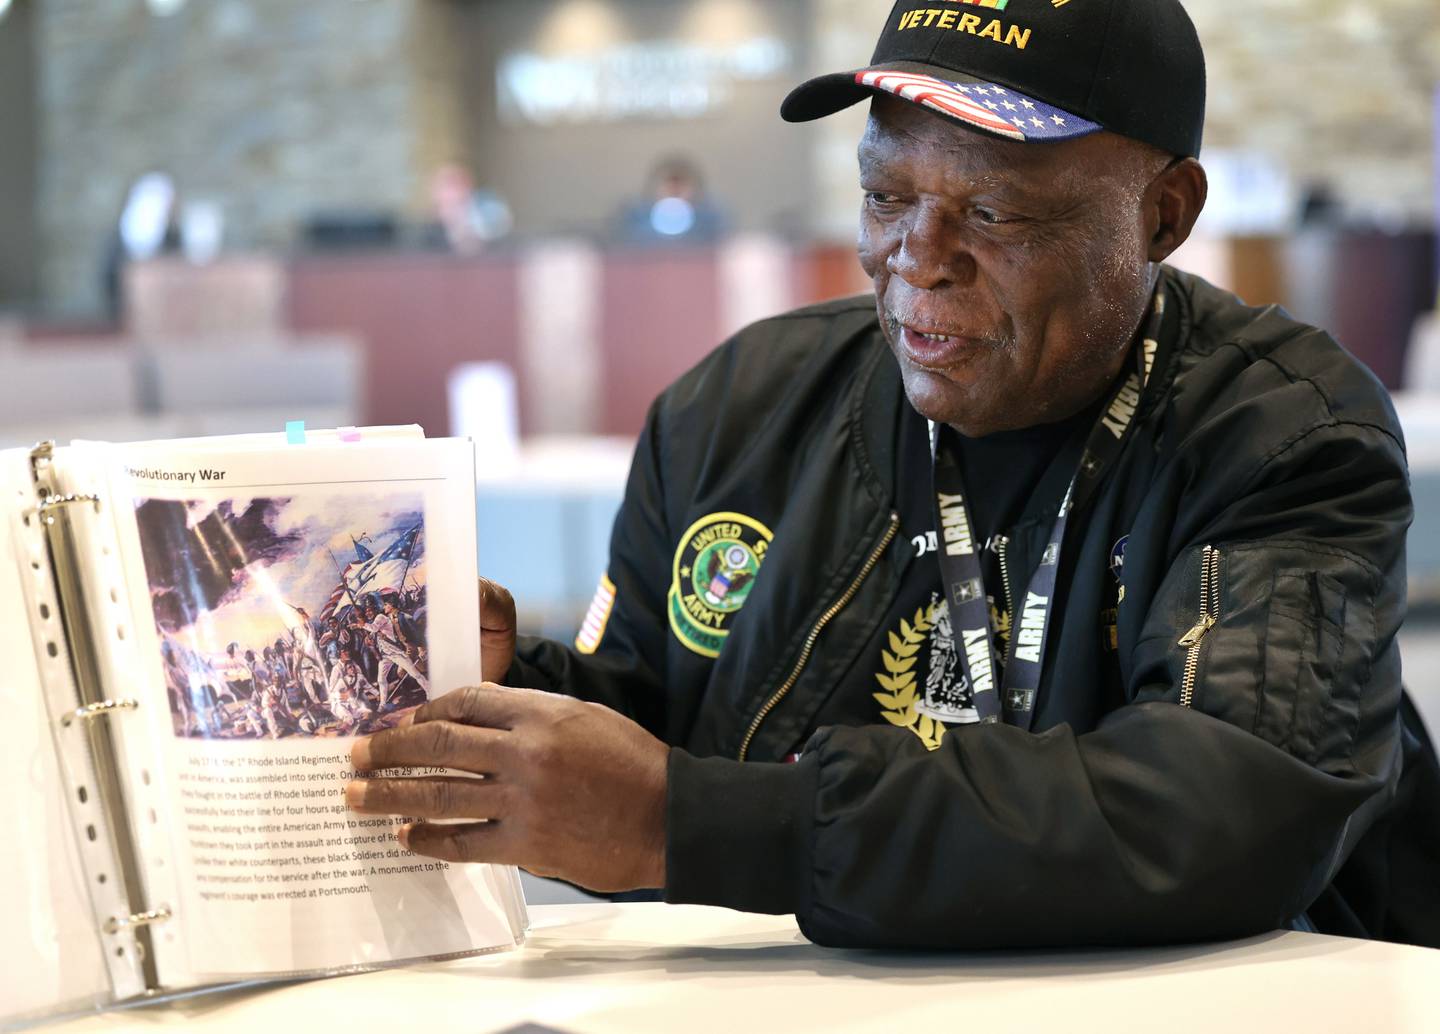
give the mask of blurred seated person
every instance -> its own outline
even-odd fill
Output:
[[[698,167],[685,157],[670,157],[660,162],[650,174],[645,195],[623,205],[619,217],[618,236],[623,240],[634,243],[665,241],[710,242],[722,236],[729,222],[723,210],[706,192]]]
[[[177,188],[174,180],[168,173],[153,171],[139,177],[130,187],[119,219],[105,241],[101,272],[102,288],[108,311],[112,318],[118,320],[122,314],[124,270],[130,262],[148,260],[164,254],[174,254],[180,250],[181,238],[178,220],[179,209]]]
[[[493,243],[507,236],[513,228],[513,215],[507,203],[495,192],[478,188],[471,172],[461,164],[451,162],[438,167],[431,178],[430,191],[434,221],[427,227],[424,238],[427,246],[447,250],[459,255],[472,255],[480,253]]]

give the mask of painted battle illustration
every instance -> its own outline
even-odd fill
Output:
[[[233,497],[220,500],[140,500],[136,514],[175,735],[207,739],[265,739],[356,736],[392,726],[429,698],[424,510],[419,495],[407,492],[354,494],[298,493],[288,497]]]

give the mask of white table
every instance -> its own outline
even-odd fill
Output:
[[[1252,1032],[1432,1032],[1440,1030],[1440,951],[1296,933],[1277,933],[1239,942],[1165,949],[947,955],[831,951],[806,943],[791,918],[747,915],[713,908],[600,904],[534,907],[528,945],[513,953],[190,999],[87,1018],[48,1029],[59,1032],[187,1030],[276,1034],[283,1032],[496,1032],[530,1022],[577,1034],[620,1032],[905,1031],[1017,1031],[1245,1034]]]

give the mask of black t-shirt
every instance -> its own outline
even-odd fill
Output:
[[[929,746],[939,745],[944,725],[924,713],[926,699],[946,701],[947,710],[973,711],[973,699],[956,649],[938,563],[929,423],[907,405],[901,418],[895,488],[901,531],[896,546],[914,553],[893,606],[857,663],[817,715],[814,726],[863,725],[886,721],[912,730]],[[1008,586],[1001,564],[1008,542],[1003,532],[1017,524],[1039,487],[1054,493],[1057,507],[1078,462],[1082,439],[1096,421],[1099,404],[1066,421],[977,439],[947,435],[958,449],[976,541],[983,544],[981,555],[996,641],[997,662],[1002,663],[1009,636],[1011,597],[1023,591],[1031,571],[1008,570]]]

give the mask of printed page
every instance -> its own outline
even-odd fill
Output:
[[[403,852],[394,837],[395,821],[350,813],[343,802],[352,738],[393,726],[427,700],[480,679],[472,447],[468,441],[376,441],[248,449],[218,438],[214,445],[108,447],[109,496],[134,624],[132,668],[154,748],[141,778],[156,778],[169,803],[164,820],[149,816],[169,837],[178,917],[188,947],[189,973],[163,975],[166,983],[336,970],[512,946],[523,936],[524,914],[512,869],[446,865]]]
[[[112,993],[78,841],[84,836],[85,820],[73,814],[57,754],[33,646],[21,571],[30,565],[24,549],[11,532],[20,507],[34,506],[28,487],[28,455],[9,451],[0,455],[0,491],[4,491],[5,513],[0,516],[0,654],[6,661],[0,684],[0,708],[7,717],[6,745],[0,753],[0,773],[6,789],[0,796],[0,869],[5,878],[0,881],[0,1028],[28,1019],[106,1002]],[[77,809],[90,805],[88,792],[85,802],[76,801]]]

